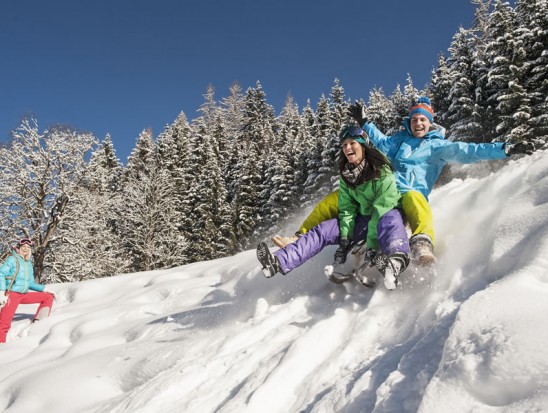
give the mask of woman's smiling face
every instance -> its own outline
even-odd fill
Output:
[[[342,144],[342,150],[348,161],[350,163],[356,166],[362,162],[364,156],[363,152],[363,148],[359,142],[354,139],[350,138],[346,138]]]

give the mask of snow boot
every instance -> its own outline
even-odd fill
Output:
[[[262,266],[262,270],[265,277],[269,278],[273,277],[276,273],[280,272],[280,265],[277,257],[273,256],[270,251],[266,243],[262,242],[258,244],[256,252],[258,259]]]
[[[278,235],[274,235],[271,239],[274,244],[280,248],[283,248],[289,244],[297,240],[299,238],[296,236],[287,237]]]
[[[397,287],[399,275],[406,269],[409,262],[409,257],[403,253],[395,253],[388,256],[380,253],[375,256],[375,265],[379,271],[383,274],[385,287],[389,290],[393,290]]]
[[[410,238],[409,242],[412,256],[413,260],[420,266],[428,266],[432,265],[436,263],[436,259],[433,253],[433,246],[431,238],[425,234],[416,234]]]

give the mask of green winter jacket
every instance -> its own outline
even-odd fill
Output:
[[[12,277],[17,270],[16,260],[19,261],[19,270],[16,276],[16,278],[12,286],[11,291],[22,293],[26,293],[30,290],[40,291],[44,291],[45,286],[41,284],[36,283],[34,279],[34,272],[32,262],[29,260],[25,260],[20,256],[14,252],[13,252],[0,267],[0,291],[6,290],[10,285]]]
[[[380,218],[389,211],[397,207],[402,196],[397,188],[394,175],[388,167],[384,167],[382,172],[380,178],[365,182],[354,188],[347,184],[342,177],[339,182],[339,196],[338,201],[340,233],[341,238],[345,237],[351,239],[353,234],[356,217],[359,214],[370,218],[368,225],[367,236],[367,247],[371,248],[378,249],[379,245],[377,237],[377,228]]]

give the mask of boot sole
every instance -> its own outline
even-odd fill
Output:
[[[275,273],[273,263],[273,258],[268,247],[266,243],[259,243],[257,247],[256,254],[259,261],[262,266],[263,266],[262,271],[266,278],[271,278]]]

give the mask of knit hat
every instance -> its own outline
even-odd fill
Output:
[[[339,136],[341,142],[348,138],[353,139],[362,144],[368,144],[369,139],[365,131],[359,127],[353,126],[345,126],[342,130]]]
[[[417,100],[417,104],[410,108],[409,115],[410,120],[415,114],[420,114],[425,116],[429,119],[430,123],[434,123],[433,119],[434,115],[434,111],[431,105],[429,98],[422,96]]]

